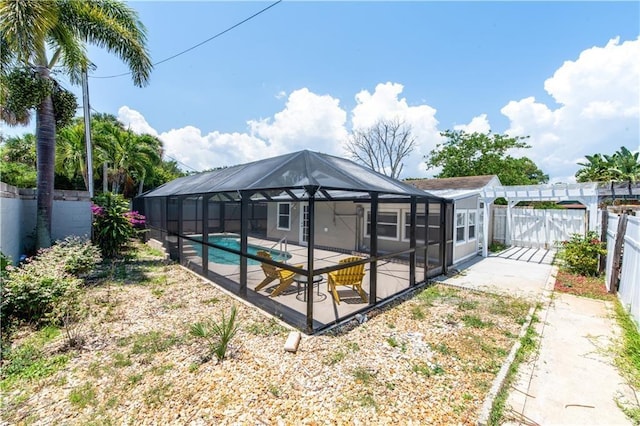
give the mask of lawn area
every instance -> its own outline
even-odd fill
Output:
[[[412,297],[369,313],[367,322],[322,335],[304,337],[296,354],[282,350],[290,328],[254,307],[244,304],[178,265],[164,262],[155,252],[141,246],[124,260],[104,264],[101,273],[83,290],[84,319],[70,330],[82,345],[69,348],[67,330],[50,327],[36,331],[23,327],[13,332],[13,346],[4,353],[2,383],[2,419],[11,424],[327,424],[475,424],[485,396],[516,339],[531,305],[524,300],[461,290],[438,285],[417,292]],[[233,305],[237,307],[239,328],[222,363],[209,356],[207,343],[190,333],[192,324],[228,316]]]

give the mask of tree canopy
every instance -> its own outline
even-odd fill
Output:
[[[62,127],[74,116],[76,104],[75,96],[61,87],[52,76],[53,68],[67,75],[73,85],[80,81],[83,70],[87,69],[90,63],[87,53],[86,43],[99,46],[114,54],[124,61],[130,70],[134,84],[141,86],[146,85],[153,67],[146,46],[146,31],[136,12],[121,1],[111,0],[53,0],[47,1],[25,0],[0,0],[0,118],[11,125],[28,123],[31,110],[36,110],[37,168],[37,195],[36,246],[41,247],[50,247],[54,182],[55,174],[56,127]]]
[[[427,170],[440,167],[441,171],[434,177],[439,178],[487,175],[497,175],[503,185],[523,185],[543,183],[548,182],[549,178],[532,160],[526,157],[513,157],[508,152],[513,149],[525,149],[531,147],[524,141],[529,137],[511,137],[507,135],[493,134],[487,134],[475,132],[470,134],[463,131],[454,131],[448,130],[440,134],[447,139],[444,143],[440,144],[425,157]]]

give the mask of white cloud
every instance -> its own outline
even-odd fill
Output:
[[[147,134],[155,136],[159,136],[158,135],[157,131],[151,126],[149,124],[141,113],[135,110],[131,109],[127,106],[122,106],[118,111],[118,120],[134,132],[140,134]]]
[[[467,133],[475,133],[473,132],[482,133],[488,133],[491,129],[490,125],[487,118],[487,114],[482,114],[475,117],[467,124],[459,125],[454,125],[454,130],[461,130]]]
[[[566,61],[544,84],[544,88],[559,105],[555,110],[531,97],[509,102],[501,111],[510,121],[510,128],[505,132],[514,135],[531,135],[529,142],[532,148],[521,153],[528,156],[556,181],[574,180],[573,175],[579,167],[575,162],[587,155],[598,153],[611,154],[623,145],[632,150],[637,149],[640,133],[640,39],[622,42],[618,38],[610,40],[604,47],[594,47],[584,50],[575,61]]]
[[[273,119],[253,120],[248,121],[249,133],[223,133],[216,131],[204,134],[196,127],[188,126],[159,133],[149,125],[141,113],[126,106],[120,108],[118,118],[135,132],[157,135],[163,142],[166,156],[177,160],[195,170],[201,170],[244,163],[304,149],[314,150],[337,155],[342,155],[342,146],[347,134],[345,127],[346,112],[338,106],[340,101],[327,95],[323,96],[313,94],[306,88],[292,92],[284,109],[274,115]]]

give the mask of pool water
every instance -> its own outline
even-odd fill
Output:
[[[230,265],[239,265],[240,261],[240,256],[214,247],[209,247],[208,252],[208,256],[209,262]],[[207,238],[209,243],[240,251],[240,242],[238,236],[211,235]],[[247,248],[248,253],[256,255],[258,251],[263,250],[269,252],[274,261],[284,262],[292,257],[290,253],[255,245],[249,244]],[[199,244],[193,244],[193,248],[200,257],[202,254],[202,246]],[[260,265],[259,261],[248,258],[247,265]]]

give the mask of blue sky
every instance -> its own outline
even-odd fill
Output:
[[[310,2],[286,0],[218,38],[155,68],[149,86],[135,89],[129,77],[97,78],[126,72],[126,67],[115,57],[94,47],[88,51],[97,68],[89,79],[91,108],[116,115],[134,130],[158,135],[165,142],[167,155],[196,170],[251,161],[301,149],[344,155],[343,144],[351,129],[370,126],[377,118],[400,118],[412,126],[419,145],[405,164],[403,177],[429,177],[436,171],[424,169],[423,158],[441,140],[438,132],[453,128],[530,136],[531,149],[516,154],[529,156],[555,181],[570,181],[585,154],[612,153],[622,145],[638,151],[640,134],[640,3],[636,2]],[[138,2],[129,3],[139,14],[148,31],[148,44],[155,63],[211,37],[271,4],[266,2]]]

